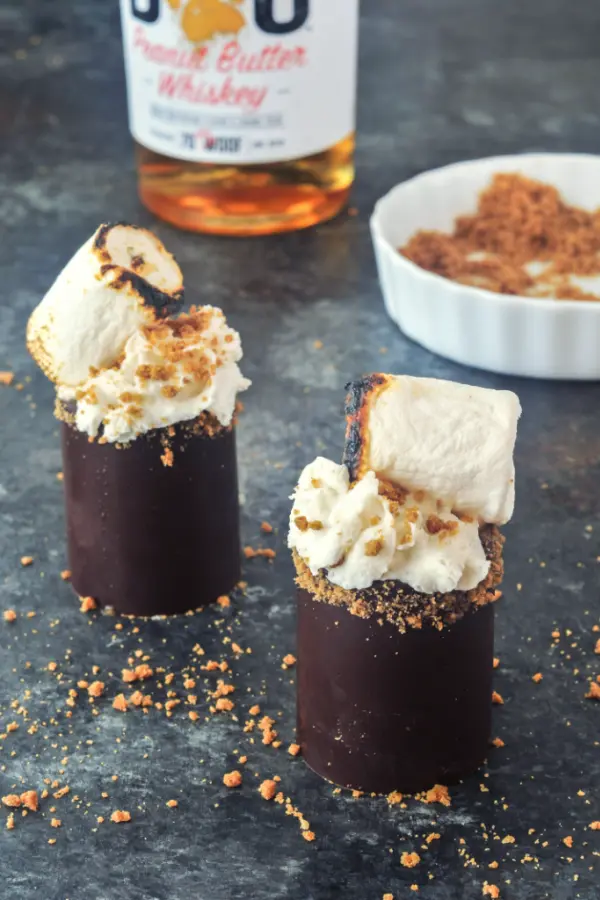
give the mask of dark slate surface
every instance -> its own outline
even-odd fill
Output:
[[[1,794],[44,786],[45,777],[69,784],[71,793],[18,821],[14,831],[0,830],[0,896],[50,900],[169,900],[255,898],[379,900],[386,891],[401,899],[417,883],[422,898],[478,898],[485,880],[499,886],[502,898],[596,898],[599,834],[585,827],[599,816],[598,706],[584,699],[587,678],[600,670],[592,627],[598,619],[598,480],[600,445],[598,386],[518,382],[452,366],[409,343],[386,319],[379,293],[368,234],[367,217],[375,199],[391,185],[423,168],[467,157],[532,149],[595,151],[600,143],[598,32],[600,10],[586,0],[503,0],[366,0],[363,15],[356,217],[346,217],[309,232],[271,239],[233,242],[179,233],[160,223],[155,228],[182,263],[191,299],[221,305],[244,336],[246,373],[255,381],[239,430],[245,542],[276,547],[277,561],[253,560],[245,565],[249,589],[229,611],[115,630],[116,619],[83,616],[59,572],[65,566],[59,454],[50,387],[23,351],[23,329],[29,312],[74,249],[104,220],[119,218],[155,225],[138,204],[126,121],[117,4],[103,0],[5,0],[0,11],[0,261],[3,293],[0,308],[0,369],[13,369],[26,389],[0,388],[0,606],[20,613],[12,626],[1,622]],[[381,369],[515,388],[525,407],[518,447],[518,511],[508,533],[505,598],[498,608],[498,688],[506,703],[495,711],[495,731],[507,745],[491,754],[489,768],[454,792],[451,809],[416,804],[390,811],[384,801],[337,796],[298,760],[250,739],[240,728],[253,701],[275,717],[285,743],[294,737],[293,671],[281,671],[281,657],[294,647],[292,569],[283,544],[289,494],[299,469],[318,452],[340,455],[342,387],[350,376]],[[196,641],[213,657],[231,660],[239,723],[230,714],[205,722],[205,682],[198,683],[200,723],[189,722],[185,710],[118,713],[109,705],[129,653],[139,648],[177,674],[171,687],[183,696],[181,669],[193,663]],[[303,842],[297,821],[259,797],[255,785],[273,774],[311,824],[317,840]],[[99,665],[108,695],[91,707],[84,694],[66,718],[68,689]],[[221,775],[234,767],[236,747],[249,756],[243,789],[228,792]],[[118,807],[132,812],[129,826],[95,822]],[[421,852],[419,867],[403,869],[398,859],[402,850]],[[254,651],[235,662],[225,636]],[[276,525],[274,538],[259,535],[262,518]],[[434,830],[442,837],[422,851],[422,835]],[[33,567],[20,569],[21,554],[35,555]],[[52,804],[63,827],[51,829]],[[11,700],[29,710],[27,722]],[[551,646],[555,626],[562,637]]]

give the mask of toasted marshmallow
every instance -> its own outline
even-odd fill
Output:
[[[411,491],[427,491],[455,512],[477,517],[485,523],[504,524],[512,517],[515,497],[515,476],[513,453],[521,407],[517,396],[513,392],[487,389],[433,379],[376,374],[349,385],[347,404],[347,427],[344,459],[353,480],[360,479],[370,469],[380,478]]]
[[[67,264],[30,318],[27,329],[27,345],[30,353],[49,379],[61,387],[77,387],[89,378],[90,372],[113,365],[119,358],[128,339],[139,328],[181,308],[183,300],[183,280],[181,270],[173,257],[150,231],[130,225],[118,224],[101,226]]]

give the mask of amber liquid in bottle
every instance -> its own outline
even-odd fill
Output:
[[[345,206],[354,178],[354,133],[322,152],[302,158],[273,163],[237,165],[189,162],[158,154],[136,143],[140,199],[155,214],[182,229],[226,235],[260,235],[305,228],[334,217]]]

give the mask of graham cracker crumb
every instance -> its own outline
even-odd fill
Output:
[[[496,669],[500,664],[500,660],[498,657],[494,657],[493,660],[493,668]]]
[[[15,378],[14,373],[9,371],[0,371],[0,384],[6,386],[10,386]]]
[[[500,897],[500,892],[498,887],[485,881],[482,888],[482,893],[484,896],[488,896],[495,900]]]
[[[494,737],[491,742],[493,746],[497,748],[501,748],[505,746],[505,742],[500,738],[498,737]]]
[[[536,683],[542,682],[543,678],[543,674],[539,672],[537,672],[532,676],[532,680]]]
[[[309,830],[306,830],[302,831],[302,837],[303,837],[305,841],[310,842],[314,841],[315,839],[315,835],[313,831]]]
[[[424,802],[427,803],[439,803],[447,807],[450,807],[451,801],[448,788],[443,785],[436,784],[425,793]]]
[[[60,819],[56,818],[53,817],[50,823],[52,828],[58,828],[62,826],[62,822]]]
[[[21,807],[22,803],[21,797],[16,794],[10,794],[2,797],[1,801],[4,806],[11,808],[16,808]]]
[[[374,557],[378,555],[384,547],[384,542],[382,538],[378,538],[366,542],[364,549],[365,555],[368,557]]]
[[[166,802],[166,806],[170,808],[175,808],[179,805],[177,800],[175,799],[171,799]]]
[[[432,513],[426,521],[425,528],[430,535],[443,534],[451,535],[457,532],[459,527],[457,521],[444,521],[438,516]]]
[[[571,836],[567,836],[562,839],[563,844],[569,848],[572,848],[573,844],[573,837]]]
[[[115,810],[111,815],[111,822],[116,823],[123,823],[131,821],[131,815],[128,811],[124,810]]]
[[[31,811],[38,811],[38,793],[34,790],[30,790],[22,793],[20,798],[23,806]]]
[[[27,567],[31,566],[34,560],[34,556],[22,556],[20,560],[21,564],[23,567]]]
[[[163,466],[168,467],[173,467],[174,456],[173,451],[170,447],[166,447],[163,453],[160,458]]]
[[[133,706],[138,707],[149,708],[153,703],[151,695],[144,695],[141,691],[137,690],[132,693],[129,698],[128,702],[132,704]]]
[[[17,615],[14,609],[9,609],[4,611],[3,617],[6,622],[13,622],[17,619]]]
[[[492,693],[492,703],[498,705],[503,705],[504,701],[502,697],[498,692],[494,691]]]
[[[223,608],[227,608],[231,606],[231,602],[229,597],[225,595],[218,597],[216,602],[219,606]]]
[[[226,787],[231,788],[235,788],[241,786],[242,782],[242,775],[238,770],[234,770],[234,771],[224,774],[223,778],[223,782]]]
[[[60,575],[61,579],[65,581],[69,581],[72,575],[72,574],[71,570],[67,569],[61,571]]]
[[[101,696],[104,691],[105,686],[104,682],[98,681],[94,681],[89,685],[88,689],[88,695],[92,698],[97,698]]]
[[[288,749],[288,753],[292,756],[297,756],[301,753],[301,748],[299,744],[293,743],[289,745]]]
[[[426,836],[426,841],[428,844],[434,841],[435,840],[439,840],[442,836],[438,833],[432,832]]]
[[[261,524],[261,530],[265,533],[269,534],[273,533],[273,526],[269,523],[267,521],[263,521]]]
[[[80,599],[80,611],[85,613],[96,609],[97,605],[95,599],[91,597],[84,597]]]
[[[8,816],[6,824],[6,829],[9,830],[13,830],[15,827],[15,817],[14,813],[10,813]]]
[[[147,663],[143,663],[132,669],[122,669],[122,680],[126,683],[132,683],[141,680],[145,680],[153,676],[154,673],[151,667]]]
[[[218,711],[229,711],[234,708],[234,704],[231,700],[222,697],[217,700],[215,706]]]
[[[268,779],[261,783],[258,789],[260,794],[265,800],[269,801],[273,799],[277,791],[277,784],[274,780]]]
[[[600,685],[596,682],[592,681],[589,686],[589,692],[584,695],[586,699],[596,700],[600,700]]]
[[[283,659],[282,664],[282,668],[288,668],[294,666],[296,662],[296,657],[292,654],[287,654]]]
[[[589,828],[592,830],[597,831],[595,830],[600,830],[600,820],[595,820],[590,823]]]
[[[128,709],[128,703],[123,693],[119,693],[114,699],[112,705],[115,710],[122,712],[126,712]]]
[[[261,710],[260,711],[260,707],[258,704],[254,704],[249,710],[249,714],[253,716],[256,716],[260,714]]]
[[[235,691],[234,685],[230,684],[226,684],[222,679],[218,679],[217,684],[217,688],[212,692],[211,696],[215,699],[229,695]],[[195,695],[189,695],[188,698],[189,701],[195,703],[196,699]]]
[[[269,548],[257,548],[255,549],[247,545],[244,549],[244,554],[247,559],[250,559],[258,557],[262,557],[266,558],[270,560],[274,559],[276,555],[275,551]]]
[[[403,852],[400,859],[401,865],[408,868],[412,868],[418,865],[420,861],[420,856],[415,852]]]
[[[262,743],[266,745],[273,744],[279,733],[271,727],[275,724],[273,719],[267,716],[264,716],[258,723],[258,729],[263,733]]]

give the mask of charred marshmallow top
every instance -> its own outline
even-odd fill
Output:
[[[204,411],[212,413],[223,426],[231,424],[238,392],[250,386],[236,365],[243,355],[239,335],[227,326],[223,313],[214,307],[203,307],[172,319],[167,316],[179,312],[183,301],[182,272],[172,256],[152,233],[130,225],[101,226],[65,267],[28,322],[27,347],[42,370],[55,383],[59,400],[74,401],[76,428],[94,437],[100,433],[109,442],[126,442],[147,431],[195,418]]]
[[[378,580],[396,579],[425,594],[473,589],[486,578],[489,568],[479,535],[479,524],[507,522],[514,506],[514,466],[512,457],[520,408],[517,395],[428,379],[376,375],[351,386],[348,402],[348,431],[344,466],[320,457],[304,469],[294,495],[288,542],[316,575],[323,570],[331,582],[346,589],[366,589]]]
[[[347,403],[348,424],[345,457],[353,478],[359,478],[365,471],[374,470],[378,476],[406,488],[428,491],[457,511],[479,517],[484,522],[502,524],[510,520],[514,508],[515,478],[513,455],[518,420],[521,412],[518,398],[513,392],[487,389],[435,379],[375,374],[351,385]]]

